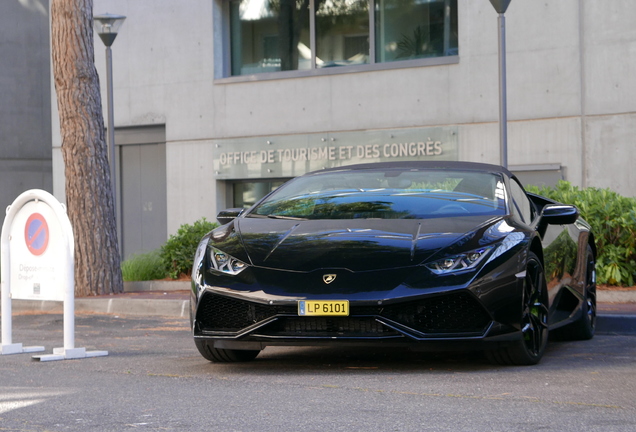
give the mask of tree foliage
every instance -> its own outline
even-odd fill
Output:
[[[197,247],[203,236],[218,226],[218,224],[206,220],[206,218],[202,218],[191,225],[187,224],[181,225],[178,231],[175,235],[171,235],[167,242],[161,248],[160,255],[166,270],[168,274],[171,278],[176,279],[183,274],[190,275],[192,270],[193,260]]]
[[[632,286],[636,277],[636,199],[622,196],[615,192],[608,189],[590,188],[581,189],[562,180],[553,188],[549,187],[537,188],[533,186],[526,188],[530,191],[562,203],[575,205],[584,219],[591,225],[598,251],[597,262],[597,274],[598,282],[603,284]]]

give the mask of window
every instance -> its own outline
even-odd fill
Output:
[[[280,186],[286,181],[284,180],[274,180],[270,181],[237,181],[232,184],[233,194],[233,207],[240,207],[247,208],[251,206],[266,195]]]
[[[369,0],[313,0],[318,9],[315,14],[316,26],[316,67],[321,68],[357,64],[365,64],[369,62]]]
[[[457,55],[457,0],[451,1],[391,0],[376,0],[375,8],[376,42],[377,61],[382,62],[452,55]]]
[[[400,61],[432,58],[457,55],[457,0],[229,0],[231,76],[236,76],[283,71],[311,70],[345,66],[385,63]]]
[[[267,72],[306,69],[311,67],[311,52],[309,48],[309,10],[307,5],[310,1],[280,0],[242,0],[230,2],[231,75],[246,75]]]
[[[335,171],[319,172],[294,179],[279,188],[249,212],[246,217],[321,219],[424,219],[471,215],[490,216],[505,215],[503,195],[497,193],[502,180],[494,174],[445,170],[414,170],[384,169],[380,168],[348,172]]]
[[[512,200],[511,207],[512,212],[520,217],[522,221],[529,225],[532,221],[534,216],[533,206],[522,187],[515,181],[511,181],[511,196]]]

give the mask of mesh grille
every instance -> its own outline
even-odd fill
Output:
[[[325,336],[368,337],[374,337],[392,335],[397,335],[398,333],[384,326],[371,317],[367,318],[347,317],[332,318],[324,317],[286,317],[268,326],[258,332],[274,336],[312,336],[316,337]]]
[[[202,330],[225,331],[236,331],[276,315],[281,314],[296,313],[296,306],[271,306],[254,303],[216,295],[205,294],[201,301],[197,314],[197,320]]]
[[[429,298],[414,302],[402,303],[389,306],[382,311],[381,315],[424,333],[473,333],[482,332],[490,322],[490,318],[488,314],[473,296],[467,292],[459,292],[452,294]]]
[[[205,294],[202,298],[197,313],[197,321],[202,331],[229,331],[236,332],[246,327],[278,315],[284,315],[279,320],[259,330],[259,334],[280,335],[340,335],[354,337],[386,335],[396,333],[376,321],[373,317],[383,317],[424,333],[482,333],[490,322],[489,315],[472,295],[467,292],[460,292],[440,296],[386,306],[352,306],[350,317],[298,317],[296,305],[274,306],[259,304],[212,294]]]

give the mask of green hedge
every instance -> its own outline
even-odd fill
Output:
[[[589,188],[581,189],[562,180],[554,187],[546,187],[540,188],[529,186],[527,190],[565,204],[572,204],[577,206],[582,217],[591,225],[598,251],[597,262],[597,281],[601,284],[628,286],[633,286],[636,275],[636,199],[624,197],[608,189]]]
[[[158,250],[132,256],[121,263],[122,274],[124,281],[141,281],[163,279],[167,277],[176,279],[183,275],[190,275],[197,246],[203,236],[219,225],[202,218],[191,225],[183,224],[175,235],[171,235],[167,242]]]
[[[194,256],[198,245],[203,236],[219,225],[216,223],[210,222],[203,218],[194,223],[193,225],[185,224],[181,226],[175,235],[171,235],[167,242],[162,246],[160,252],[162,261],[169,277],[176,279],[182,274],[189,275],[191,274]]]
[[[122,277],[124,281],[141,281],[161,279],[167,277],[166,270],[162,262],[162,260],[159,249],[148,253],[136,254],[131,256],[126,260],[121,263]]]

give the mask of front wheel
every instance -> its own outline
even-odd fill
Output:
[[[486,352],[487,356],[492,363],[505,365],[534,365],[540,361],[547,345],[548,337],[548,312],[546,283],[542,264],[534,253],[529,252],[525,278],[523,283],[521,323],[522,338],[512,345],[503,347]]]
[[[206,359],[210,361],[219,363],[242,362],[246,362],[254,360],[260,352],[260,350],[242,350],[226,349],[214,348],[212,343],[208,341],[199,339],[195,339],[195,344],[201,355]]]

